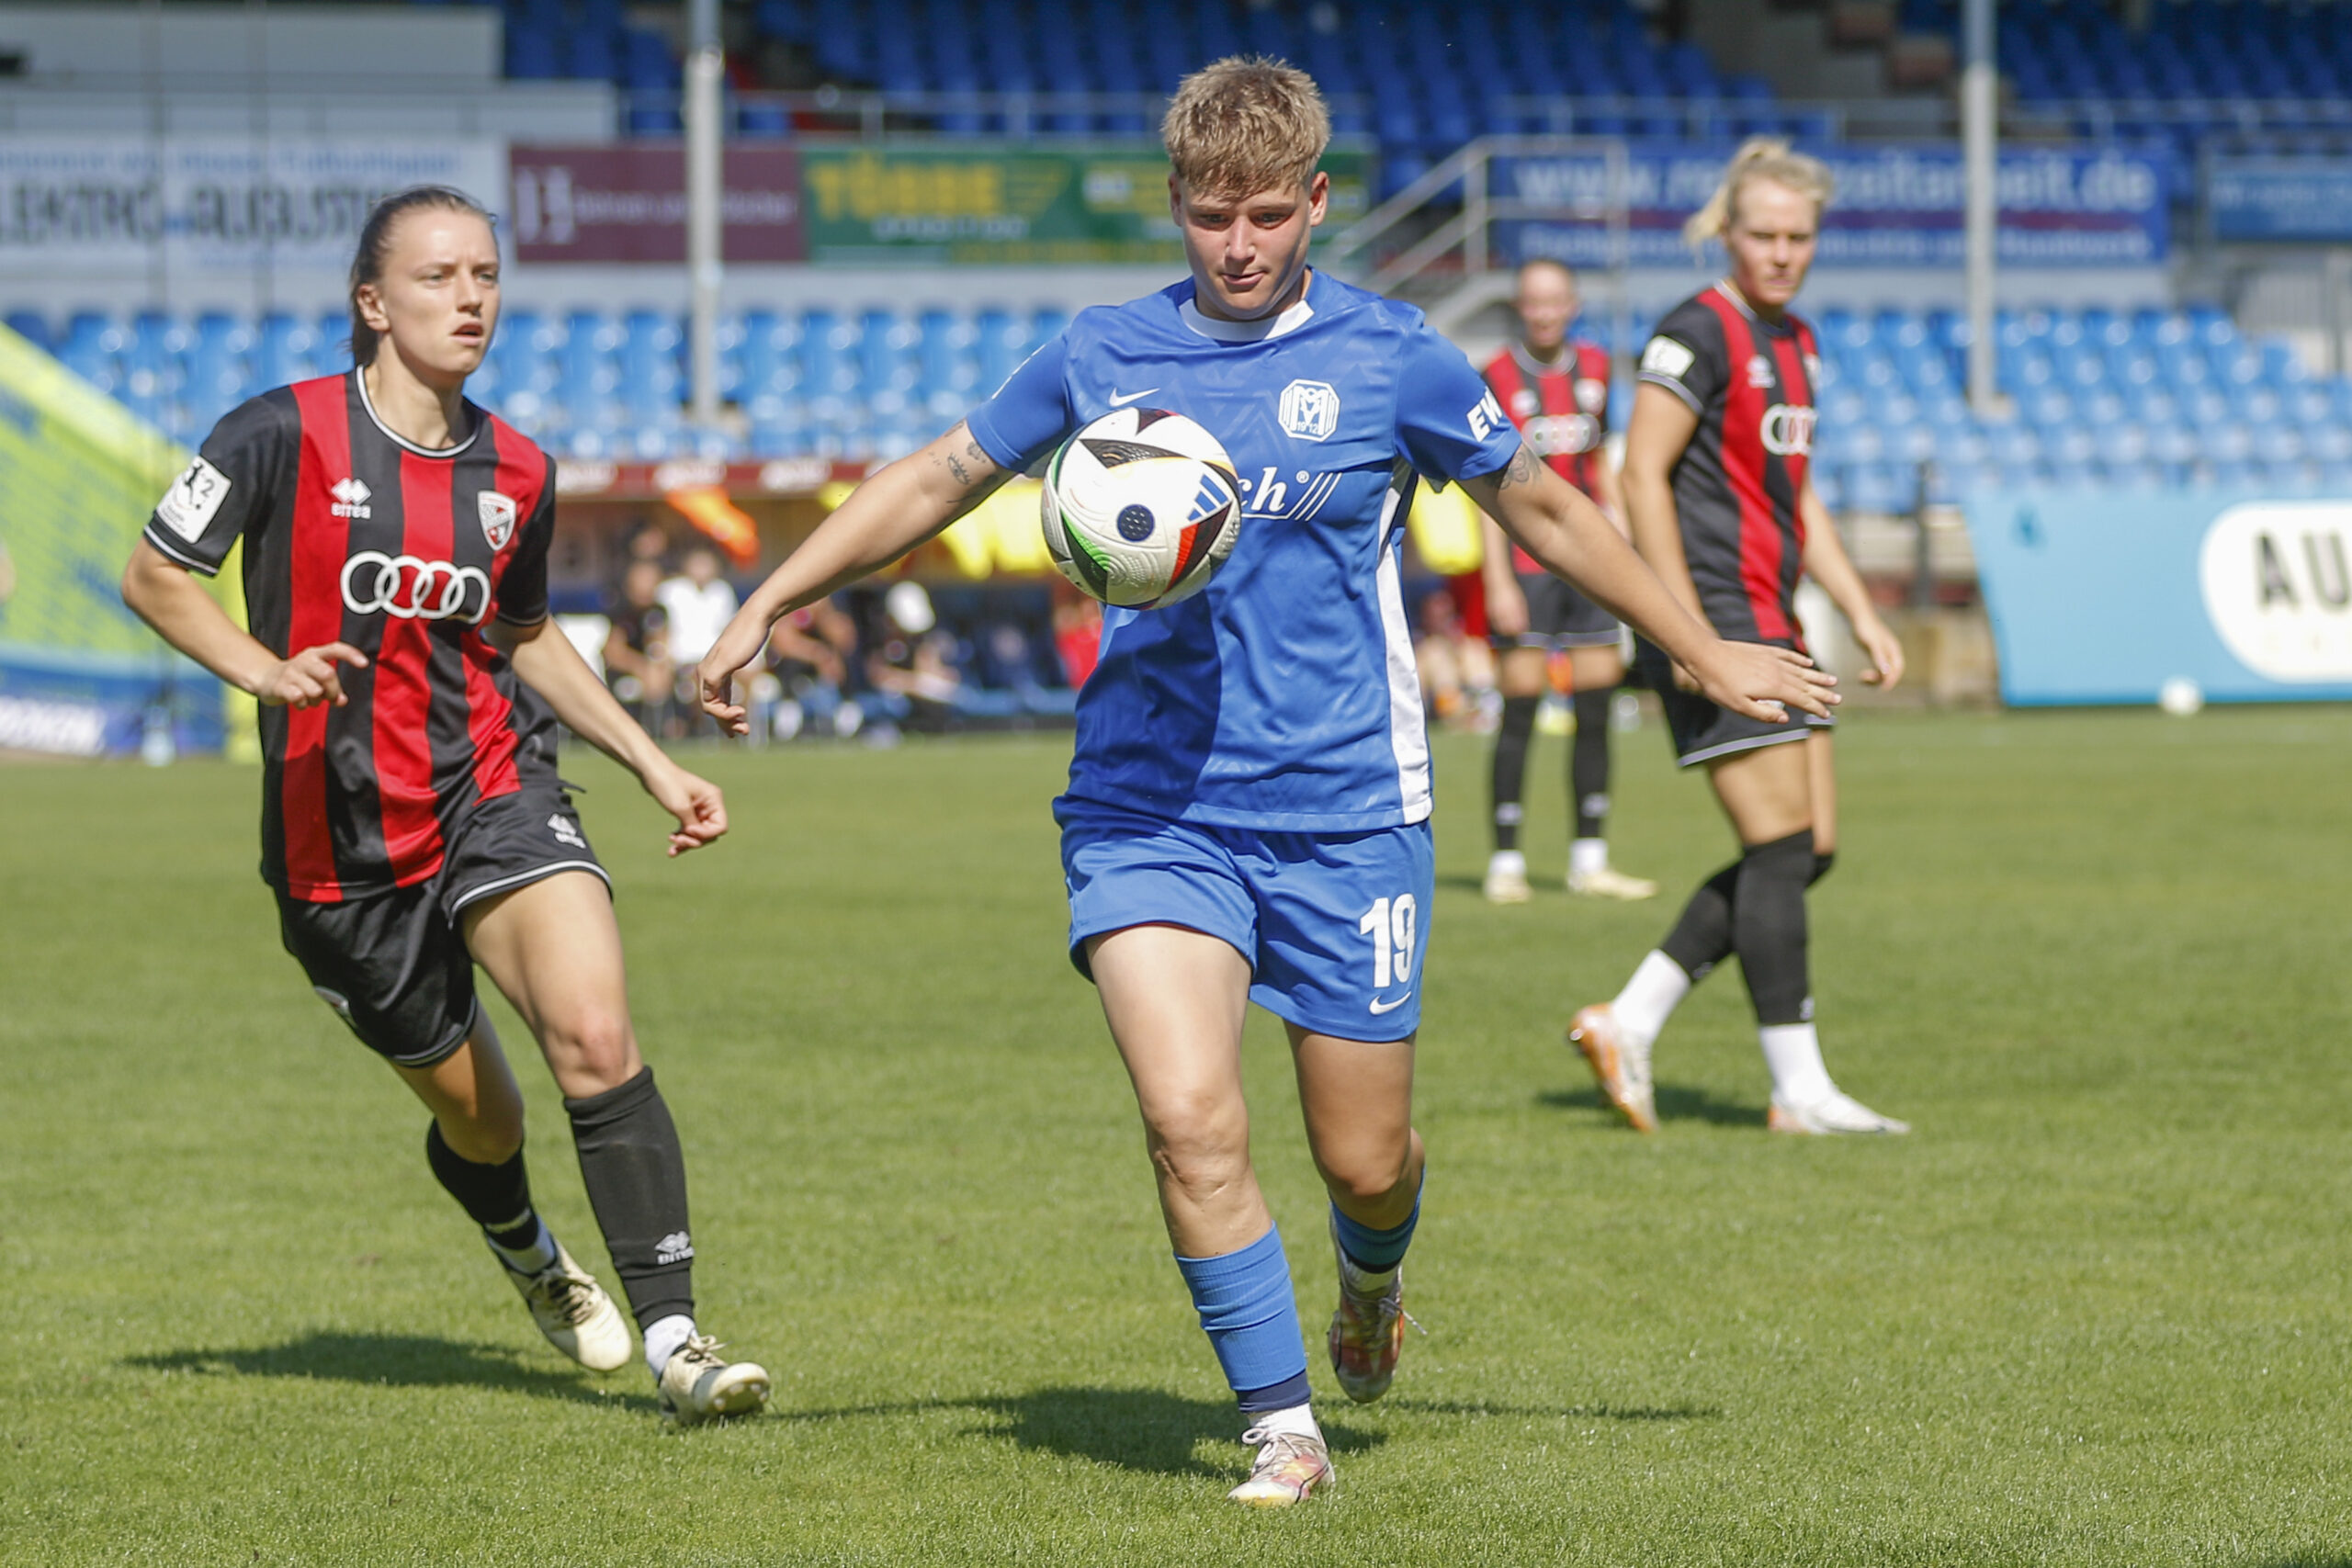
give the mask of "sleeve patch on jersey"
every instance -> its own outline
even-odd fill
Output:
[[[218,513],[231,488],[230,478],[199,456],[177,478],[155,507],[156,516],[175,534],[188,543],[197,543]]]
[[[1679,378],[1688,372],[1695,362],[1694,352],[1675,340],[1660,336],[1652,339],[1645,350],[1640,366],[1642,371]]]

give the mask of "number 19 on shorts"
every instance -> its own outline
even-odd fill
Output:
[[[1409,982],[1414,961],[1417,931],[1417,904],[1411,893],[1375,900],[1360,920],[1359,931],[1373,941],[1374,990]]]

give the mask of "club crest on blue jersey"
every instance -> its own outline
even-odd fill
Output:
[[[1291,381],[1280,394],[1278,406],[1280,425],[1289,434],[1298,439],[1320,442],[1329,438],[1339,427],[1340,398],[1334,388],[1326,382],[1299,379]]]

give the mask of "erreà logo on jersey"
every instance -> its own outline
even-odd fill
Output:
[[[1815,410],[1810,406],[1781,403],[1769,406],[1760,421],[1760,438],[1765,450],[1776,456],[1804,455],[1809,453],[1816,419]]]
[[[1278,418],[1282,428],[1294,438],[1319,442],[1327,439],[1337,431],[1340,399],[1332,386],[1319,381],[1294,380],[1283,389],[1278,402]]]
[[[514,499],[497,491],[482,491],[478,494],[479,517],[486,540],[493,551],[502,549],[514,534],[517,517],[517,503]]]
[[[332,514],[337,517],[350,519],[368,519],[371,515],[369,502],[372,492],[364,482],[349,477],[337,480],[330,489],[335,502],[331,508]]]

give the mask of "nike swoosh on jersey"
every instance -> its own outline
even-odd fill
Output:
[[[1112,408],[1124,407],[1158,391],[1158,387],[1129,394],[1112,393],[1107,400]]]
[[[1368,1005],[1368,1010],[1375,1016],[1386,1013],[1401,1006],[1411,998],[1412,992],[1408,991],[1395,998],[1385,1002],[1375,997]]]

